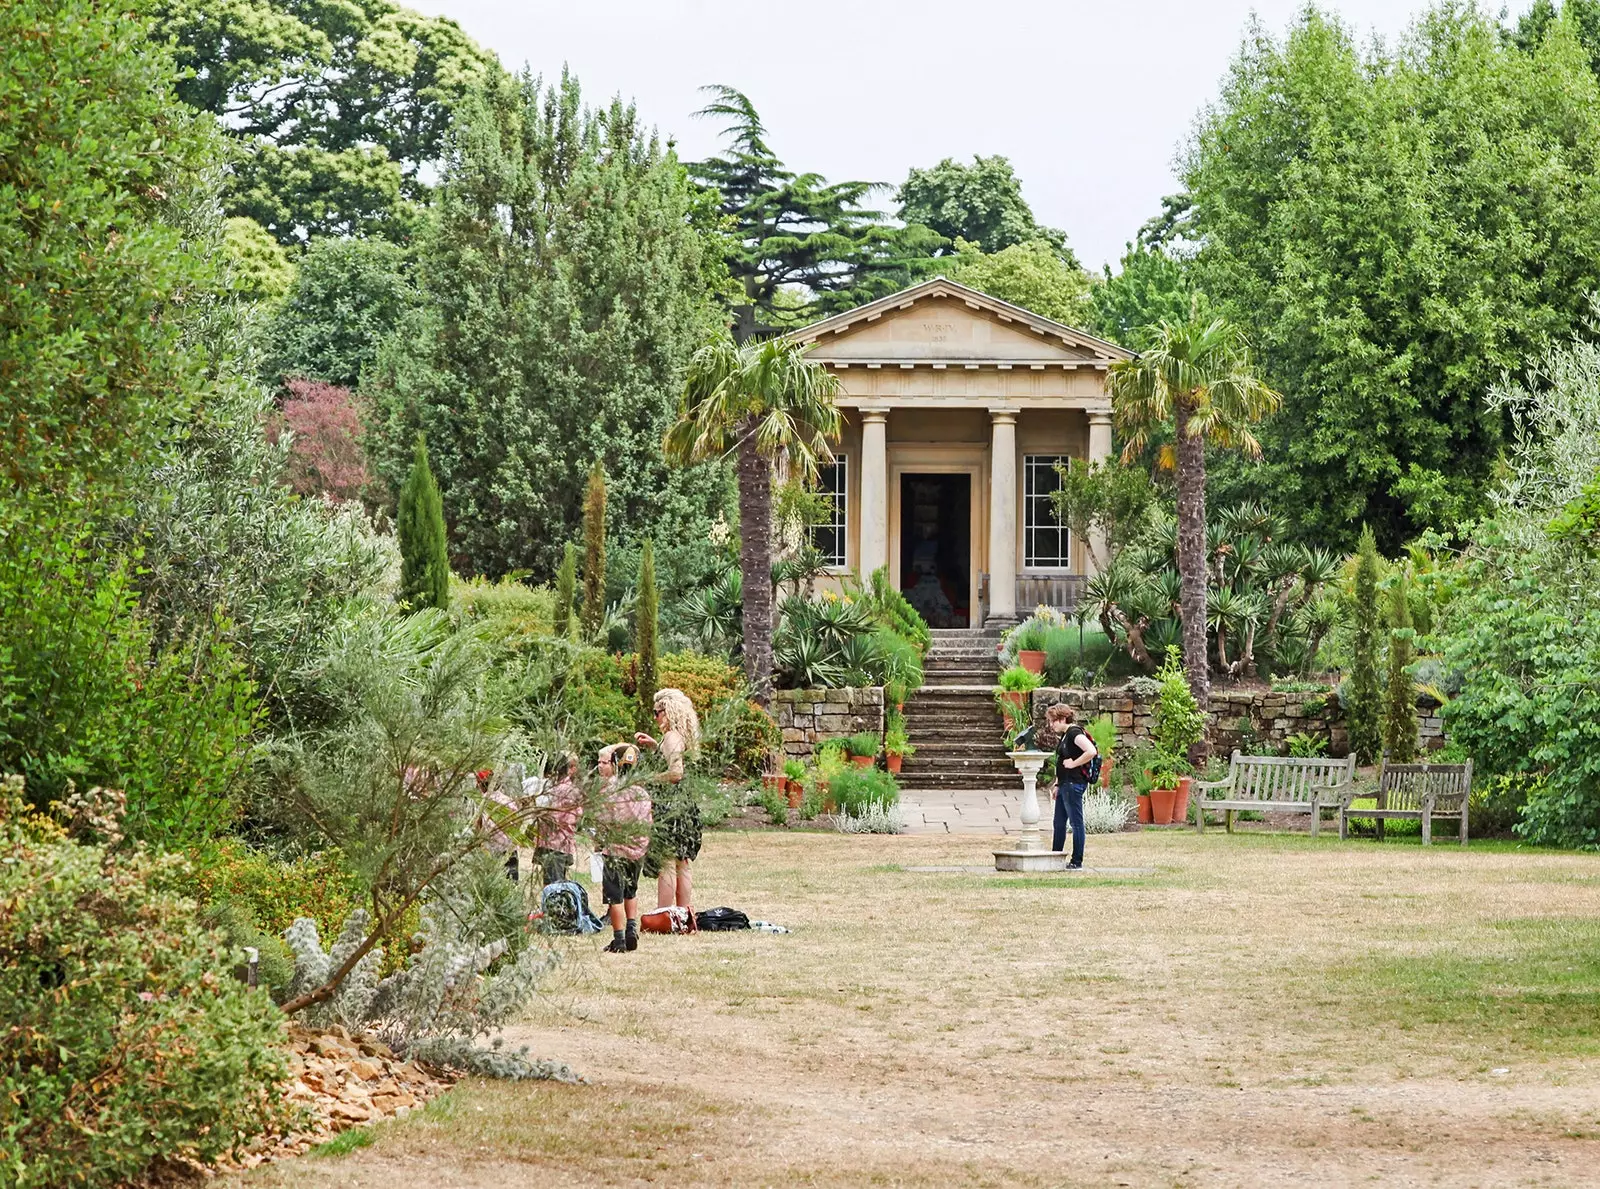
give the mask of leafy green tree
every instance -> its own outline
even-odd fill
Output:
[[[1207,648],[1206,444],[1260,453],[1251,426],[1276,408],[1281,397],[1258,378],[1247,342],[1239,328],[1223,319],[1197,319],[1180,324],[1162,323],[1148,349],[1139,357],[1113,364],[1108,384],[1118,427],[1124,439],[1124,462],[1136,457],[1156,432],[1170,428],[1173,440],[1162,460],[1176,466],[1182,652],[1191,687],[1200,706],[1209,704],[1209,672]]]
[[[1064,259],[1050,243],[1042,240],[1025,241],[991,253],[977,251],[977,246],[962,239],[956,241],[956,254],[943,265],[946,276],[988,294],[1068,325],[1081,326],[1090,314],[1090,277],[1073,263]]]
[[[638,722],[641,730],[651,731],[654,719],[654,695],[657,688],[659,665],[659,607],[655,576],[652,542],[647,539],[643,544],[639,572],[634,644],[637,657],[637,674]]]
[[[660,448],[695,344],[719,316],[705,287],[707,243],[692,221],[692,191],[683,169],[621,102],[585,110],[577,82],[569,77],[549,89],[529,77],[508,85],[514,94],[468,102],[457,153],[442,179],[431,228],[417,246],[417,306],[404,315],[362,381],[374,411],[369,448],[379,476],[394,489],[403,480],[414,433],[424,429],[453,532],[452,555],[466,571],[494,577],[518,570],[547,582],[560,564],[563,541],[578,539],[585,470],[598,457],[606,467],[616,541],[654,537],[684,582],[695,583],[719,564],[709,527],[730,503],[724,463],[679,472],[667,465]]]
[[[313,241],[300,256],[292,284],[267,333],[267,378],[275,384],[295,375],[356,389],[363,371],[372,365],[380,345],[418,300],[409,277],[406,251],[386,240],[371,238],[326,238]]]
[[[987,253],[995,254],[1013,246],[1038,241],[1046,243],[1071,270],[1079,271],[1079,263],[1066,242],[1065,232],[1039,225],[1021,190],[1021,185],[1007,157],[975,155],[971,166],[947,157],[930,169],[912,168],[896,195],[902,222],[927,226],[950,243],[963,239]]]
[[[1358,563],[1352,595],[1352,644],[1351,669],[1344,695],[1345,713],[1352,750],[1361,764],[1371,764],[1378,758],[1383,739],[1383,703],[1378,674],[1381,622],[1378,587],[1381,568],[1374,535],[1369,526],[1364,525],[1358,547]]]
[[[1162,322],[1181,322],[1189,317],[1194,296],[1185,262],[1160,247],[1150,247],[1141,242],[1129,244],[1114,275],[1109,265],[1105,267],[1103,279],[1090,290],[1090,310],[1084,324],[1097,335],[1136,351],[1148,346]]]
[[[1569,21],[1556,22],[1531,50],[1518,49],[1482,6],[1449,4],[1430,9],[1395,46],[1361,49],[1352,30],[1316,8],[1307,8],[1281,41],[1254,26],[1183,162],[1183,177],[1193,203],[1187,234],[1198,244],[1193,279],[1257,344],[1265,377],[1287,396],[1282,413],[1261,428],[1267,461],[1249,480],[1255,493],[1315,537],[1344,544],[1365,520],[1389,553],[1426,526],[1449,530],[1476,513],[1504,440],[1504,420],[1485,403],[1492,382],[1579,324],[1586,294],[1600,284],[1600,95],[1587,52]]]
[[[18,0],[0,7],[0,271],[6,282],[0,322],[0,492],[103,489],[193,407],[199,396],[194,354],[181,342],[182,326],[166,313],[209,282],[208,263],[186,245],[175,208],[220,153],[221,144],[205,123],[171,98],[169,59],[152,45],[149,21],[85,0]]]
[[[719,332],[692,357],[679,414],[664,442],[668,456],[683,465],[736,452],[739,489],[742,596],[743,666],[754,699],[763,705],[771,698],[774,621],[773,580],[773,467],[778,458],[786,459],[790,473],[814,482],[819,465],[832,459],[831,443],[839,438],[842,421],[836,402],[838,378],[805,357],[805,349],[783,338],[737,345],[726,332]]]
[[[552,628],[553,634],[560,639],[570,639],[573,634],[573,617],[576,581],[576,546],[570,541],[564,545],[563,559],[556,576]]]
[[[797,324],[818,316],[847,309],[895,291],[932,270],[929,258],[942,242],[937,234],[917,224],[901,227],[888,223],[882,213],[863,205],[882,185],[860,181],[829,183],[816,173],[796,173],[785,166],[766,141],[766,131],[750,99],[731,86],[715,85],[703,88],[715,97],[698,115],[727,119],[725,153],[689,167],[697,181],[719,193],[722,213],[734,226],[727,267],[750,305],[775,324]]]
[[[580,625],[584,639],[590,640],[598,635],[605,616],[606,602],[607,487],[603,463],[597,459],[591,468],[586,485],[583,514],[583,536],[585,551],[583,574],[583,594]]]
[[[1513,37],[1516,44],[1525,51],[1534,53],[1549,34],[1563,21],[1589,56],[1591,70],[1600,75],[1600,0],[1563,0],[1559,6],[1551,0],[1534,0],[1528,11],[1519,18]]]
[[[236,293],[249,300],[276,303],[287,293],[296,273],[282,246],[252,219],[237,216],[226,220],[223,246],[229,257]]]
[[[1409,604],[1407,575],[1404,567],[1398,567],[1389,596],[1389,637],[1383,723],[1383,747],[1389,758],[1396,762],[1408,762],[1416,758],[1419,727],[1416,710],[1416,688],[1409,669],[1414,659],[1414,631]]]
[[[431,470],[424,435],[416,436],[413,467],[400,494],[396,528],[402,559],[400,599],[410,609],[447,608],[449,604],[449,568],[445,524],[439,491]]]
[[[452,118],[465,96],[502,73],[496,59],[445,18],[424,16],[386,0],[352,0],[340,4],[307,3],[303,0],[157,0],[156,35],[174,40],[181,75],[176,90],[183,102],[211,114],[248,148],[235,167],[230,213],[250,216],[285,243],[326,234],[409,234],[415,222],[413,205],[429,198],[428,174],[442,162]]]
[[[1074,458],[1057,467],[1061,486],[1050,496],[1059,522],[1068,528],[1073,538],[1086,542],[1094,567],[1102,571],[1113,565],[1125,548],[1141,538],[1150,527],[1158,494],[1147,473],[1140,467],[1123,466],[1113,460],[1094,462]]]

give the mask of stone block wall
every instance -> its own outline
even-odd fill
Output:
[[[1288,737],[1301,732],[1325,736],[1329,741],[1328,755],[1348,755],[1349,739],[1338,697],[1331,688],[1307,693],[1212,687],[1208,719],[1208,733],[1212,754],[1226,757],[1235,748],[1246,754],[1284,754]],[[1135,682],[1122,687],[1093,689],[1039,689],[1034,692],[1032,705],[1034,725],[1043,731],[1047,707],[1060,701],[1076,707],[1080,723],[1103,714],[1110,714],[1118,732],[1118,752],[1128,752],[1151,739],[1155,693],[1144,693]],[[1419,743],[1424,755],[1442,747],[1445,741],[1439,703],[1427,695],[1418,695]]]
[[[870,731],[882,734],[885,724],[885,705],[883,687],[806,690],[781,690],[774,693],[771,709],[781,733],[786,757],[803,760],[811,758],[817,745],[825,740]]]

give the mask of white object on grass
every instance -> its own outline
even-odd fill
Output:
[[[591,853],[589,860],[589,873],[591,882],[600,884],[603,880],[604,859],[600,853]]]

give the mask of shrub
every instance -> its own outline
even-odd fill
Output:
[[[767,814],[771,824],[779,826],[787,825],[788,805],[785,795],[776,789],[763,786],[758,794],[758,803]]]
[[[925,652],[931,641],[931,632],[927,623],[902,593],[890,583],[887,567],[880,567],[870,575],[871,603],[876,615],[900,636],[915,646],[919,653]]]
[[[1390,637],[1388,653],[1388,670],[1383,712],[1383,743],[1389,758],[1397,762],[1410,762],[1417,757],[1419,725],[1416,710],[1416,689],[1409,669],[1414,655],[1414,633],[1410,613],[1405,570],[1397,571],[1395,584],[1390,593]]]
[[[96,790],[69,798],[81,844],[24,808],[22,779],[0,779],[0,1031],[0,1181],[22,1189],[35,1186],[127,1184],[163,1157],[209,1161],[287,1121],[276,1087],[287,1075],[281,1017],[266,996],[230,978],[231,957],[219,952],[217,935],[200,927],[192,904],[172,890],[183,860],[120,846],[120,795]]]
[[[875,768],[850,766],[829,777],[829,793],[837,812],[859,815],[869,806],[899,804],[899,786],[891,774]]]
[[[1169,652],[1157,676],[1160,686],[1153,713],[1152,737],[1158,748],[1170,756],[1181,760],[1188,756],[1191,749],[1204,736],[1205,718],[1192,693],[1177,651]]]
[[[555,600],[550,589],[529,587],[517,579],[508,577],[495,582],[479,577],[467,580],[451,577],[451,607],[464,623],[475,625],[486,640],[509,649],[522,649],[536,638],[551,634]]]
[[[40,806],[61,795],[68,781],[122,787],[128,795],[127,829],[133,836],[180,848],[212,835],[235,816],[234,793],[245,769],[258,716],[253,686],[228,640],[232,625],[214,620],[194,635],[157,643],[124,567],[98,560],[99,545],[83,528],[36,508],[0,508],[0,607],[5,629],[0,635],[0,770],[19,771]]]
[[[576,546],[568,541],[564,546],[562,562],[557,572],[552,617],[552,633],[560,638],[569,639],[573,634],[575,589],[576,585]]]
[[[703,717],[717,704],[734,696],[742,689],[742,675],[738,669],[719,658],[688,651],[662,655],[659,666],[661,687],[680,689],[689,697],[697,712]]]
[[[872,803],[855,812],[841,809],[834,817],[834,828],[841,833],[852,834],[870,833],[875,834],[898,834],[904,830],[904,816],[898,804],[888,803]]]
[[[1288,736],[1285,742],[1288,755],[1292,757],[1311,758],[1326,756],[1330,742],[1325,736],[1308,732],[1298,732]]]
[[[1122,796],[1105,792],[1092,792],[1084,798],[1084,826],[1087,833],[1095,834],[1114,833],[1125,829],[1135,819],[1136,807]]]
[[[343,386],[294,377],[286,382],[288,393],[280,408],[281,427],[292,432],[286,478],[291,489],[302,495],[325,495],[344,500],[360,499],[372,481],[360,441],[361,419],[352,392]],[[281,429],[275,424],[268,432]]]
[[[654,725],[654,697],[658,687],[659,663],[659,614],[652,541],[645,540],[639,567],[639,581],[636,605],[634,642],[637,659],[637,673],[638,723],[641,730],[650,731]]]
[[[583,510],[583,532],[585,553],[580,627],[585,640],[592,640],[599,634],[605,615],[606,515],[607,490],[603,463],[597,458],[588,477]]]
[[[734,696],[716,704],[702,720],[701,746],[697,767],[713,776],[756,777],[765,771],[770,757],[781,750],[782,740],[777,724],[766,712],[743,696]]]
[[[1048,636],[1046,626],[1037,619],[1030,619],[1018,628],[1013,638],[1015,651],[1044,651]]]

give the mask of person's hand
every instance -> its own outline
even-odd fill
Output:
[[[656,744],[656,740],[648,734],[642,731],[636,733],[634,737],[636,745],[643,748],[653,748]]]

